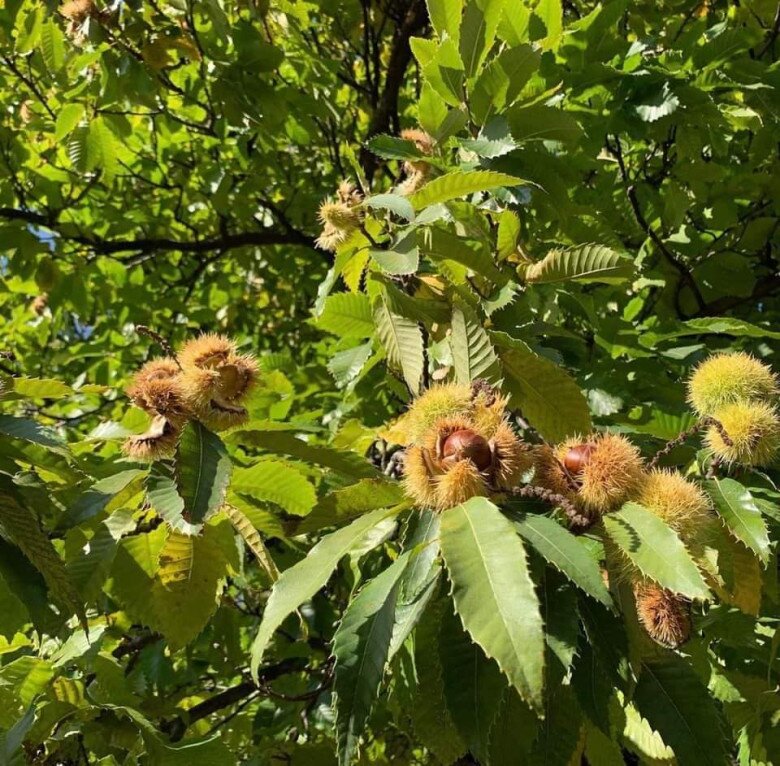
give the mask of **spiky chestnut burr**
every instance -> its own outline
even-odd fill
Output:
[[[180,428],[191,414],[187,401],[178,364],[171,358],[166,357],[148,362],[138,370],[126,392],[135,405],[154,416],[161,416]]]
[[[222,430],[242,424],[248,417],[248,413],[242,402],[256,382],[258,374],[258,364],[252,356],[239,354],[233,341],[221,335],[207,334],[186,343],[179,354],[179,361],[182,366],[181,377],[186,399],[193,413],[208,427],[214,430]]]
[[[152,421],[149,428],[145,433],[129,437],[123,444],[122,449],[127,456],[134,459],[146,461],[153,461],[171,457],[175,451],[180,433],[180,429],[173,423],[163,416],[157,416]]]
[[[351,182],[345,180],[341,182],[337,190],[336,199],[327,199],[322,202],[318,211],[318,218],[323,227],[321,232],[315,243],[320,249],[334,251],[355,231],[359,229],[362,223],[362,212],[360,206],[363,200],[362,196]]]
[[[677,648],[689,639],[691,631],[690,606],[686,600],[650,581],[639,580],[633,585],[637,614],[640,622],[647,633],[655,642],[670,648]]]
[[[748,354],[741,352],[713,354],[695,369],[688,383],[688,400],[696,411],[701,415],[712,415],[717,417],[716,410],[739,401],[770,401],[777,397],[779,391],[778,378],[768,366]]]
[[[643,477],[636,501],[661,519],[677,533],[686,545],[698,546],[711,536],[715,519],[708,497],[698,485],[682,476],[679,472],[667,470],[653,470]]]
[[[504,418],[505,402],[492,391],[489,398],[483,390],[472,391],[471,387],[451,384],[434,387],[416,400],[405,417],[405,424],[412,441],[405,454],[404,484],[407,494],[419,505],[436,509],[441,511],[463,502],[471,497],[505,491],[516,485],[523,473],[531,467],[530,449],[520,441]]]
[[[534,482],[538,485],[569,498],[571,502],[594,519],[621,506],[638,487],[642,474],[642,463],[639,450],[620,434],[592,434],[586,438],[572,438],[554,447],[544,446],[536,450]]]
[[[751,466],[766,466],[772,464],[780,453],[780,417],[776,408],[768,403],[755,401],[738,401],[726,405],[716,410],[715,415],[727,437],[719,429],[712,427],[707,431],[706,441],[716,458],[727,463],[734,463]]]

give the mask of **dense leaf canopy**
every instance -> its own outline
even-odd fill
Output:
[[[165,1],[7,0],[0,5],[0,559],[0,763],[81,764],[572,764],[780,764],[778,533],[780,529],[780,422],[772,374],[759,402],[739,399],[735,412],[692,411],[685,380],[711,353],[745,351],[780,373],[780,111],[780,15],[776,1],[608,0],[241,0]],[[178,411],[152,406],[129,385],[143,363],[168,355]],[[186,344],[203,333],[221,333],[237,345],[201,364]],[[672,503],[646,484],[656,463],[680,480]],[[483,466],[463,457],[447,440],[464,434],[490,452]],[[126,449],[144,433],[171,446],[171,456]],[[425,414],[425,395],[451,382],[446,409]],[[593,488],[599,444],[616,451]],[[761,421],[740,431],[743,405]],[[218,376],[206,400],[191,393]]]

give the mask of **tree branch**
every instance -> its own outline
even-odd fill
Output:
[[[398,128],[398,101],[400,90],[404,81],[406,70],[412,58],[410,38],[424,30],[427,24],[427,10],[424,0],[411,0],[406,12],[394,32],[382,92],[371,119],[367,133],[369,138],[376,134],[386,132],[392,127]],[[366,176],[370,180],[378,165],[378,159],[364,147],[360,155],[360,162]]]
[[[164,723],[160,728],[169,735],[171,741],[176,742],[181,740],[189,726],[200,720],[206,718],[224,708],[239,702],[252,695],[262,691],[263,685],[284,675],[302,671],[306,669],[306,661],[302,658],[290,658],[268,667],[259,674],[260,688],[250,679],[245,680],[216,694],[191,708],[181,713],[178,717]]]
[[[96,254],[109,255],[123,253],[148,254],[160,252],[204,253],[248,246],[278,245],[282,244],[297,245],[314,249],[314,238],[290,227],[288,223],[283,223],[284,229],[266,229],[229,234],[225,233],[218,237],[189,240],[179,240],[167,238],[110,239],[73,234],[63,234],[57,227],[57,213],[46,215],[23,209],[0,207],[0,218],[8,220],[17,220],[48,229],[64,240],[86,246]]]
[[[775,274],[758,280],[753,290],[749,296],[724,296],[706,304],[698,315],[702,316],[718,316],[743,304],[753,304],[760,299],[780,296],[780,275]]]

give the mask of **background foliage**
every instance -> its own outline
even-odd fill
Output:
[[[598,577],[601,534],[574,537],[539,504],[518,501],[502,515],[487,500],[471,507],[480,535],[468,535],[456,510],[439,518],[410,510],[397,482],[393,419],[433,380],[500,379],[525,438],[556,440],[596,425],[629,434],[647,456],[694,422],[681,381],[713,349],[747,349],[778,368],[778,13],[776,2],[506,2],[499,0],[276,2],[65,3],[7,0],[0,9],[0,227],[0,374],[0,730],[2,763],[320,763],[347,762],[362,734],[365,763],[641,763],[779,763],[778,706],[777,472],[739,470],[709,488],[724,525],[717,598],[694,605],[694,638],[676,653],[647,644],[628,608]],[[226,331],[260,359],[263,375],[245,428],[227,434],[230,516],[211,510],[197,536],[153,493],[157,469],[124,460],[118,445],[148,420],[121,392],[135,369],[159,350],[134,329],[149,324],[175,345],[203,330]],[[483,543],[498,577],[518,560],[528,564],[506,587],[543,616],[545,649],[526,699],[546,713],[540,721],[486,655],[512,658],[478,608],[500,595],[480,590],[475,603],[453,613],[435,541],[452,578]],[[374,195],[364,225],[334,255],[315,248],[318,203],[346,176]],[[431,180],[410,198],[391,193],[404,176],[403,161],[426,162]],[[701,478],[708,458],[690,441],[664,459]],[[397,135],[418,124],[437,141],[431,157]],[[658,557],[645,563],[658,579],[675,567]],[[302,560],[305,568],[281,579],[269,602],[270,582]]]

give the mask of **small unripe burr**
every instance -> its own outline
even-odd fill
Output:
[[[567,471],[574,476],[578,476],[589,462],[595,447],[591,444],[580,444],[569,449],[563,459],[563,464]]]
[[[442,458],[444,463],[450,463],[466,459],[470,460],[478,470],[485,471],[490,467],[492,460],[491,450],[487,440],[470,429],[460,429],[450,434],[444,441],[442,448]]]

